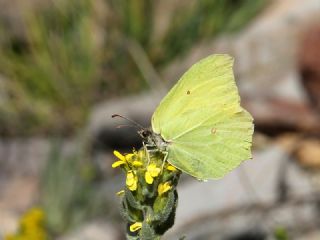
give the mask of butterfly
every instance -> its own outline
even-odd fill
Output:
[[[254,129],[253,118],[245,109],[240,106],[240,98],[234,78],[233,69],[233,58],[225,54],[218,54],[208,56],[192,66],[179,80],[162,100],[151,117],[151,129],[142,129],[139,133],[143,138],[147,149],[156,149],[164,154],[164,161],[167,161],[175,167],[188,174],[200,180],[217,179],[222,177],[236,167],[243,161],[251,158],[251,153],[252,137]]]

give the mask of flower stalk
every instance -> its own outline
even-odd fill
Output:
[[[117,151],[113,151],[118,160],[112,164],[112,167],[119,167],[126,173],[126,185],[124,190],[120,190],[117,194],[121,199],[120,212],[127,224],[127,240],[133,240],[143,239],[148,240],[159,239],[174,223],[175,213],[177,205],[178,197],[176,189],[181,172],[173,166],[166,162],[164,164],[164,154],[160,152],[154,152],[146,154],[144,150],[139,150],[132,153],[123,155]]]

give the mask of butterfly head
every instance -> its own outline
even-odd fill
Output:
[[[134,125],[130,125],[140,130],[137,131],[143,140],[143,142],[148,144],[149,146],[153,146],[162,151],[166,150],[167,144],[166,140],[165,142],[164,140],[160,134],[154,133],[151,129],[147,128],[145,128],[141,125],[134,121],[128,118],[118,114],[114,114],[113,113],[112,118],[119,117],[128,121],[132,123]],[[118,127],[127,126],[131,126],[129,125],[121,125]]]
[[[144,140],[148,140],[152,135],[153,134],[151,130],[146,128],[142,128],[142,129],[138,131],[138,133]]]
[[[167,147],[168,143],[164,140],[160,134],[155,133],[150,129],[145,128],[138,131],[138,133],[142,138],[145,143],[147,143],[147,145],[155,148],[162,152],[167,150]]]

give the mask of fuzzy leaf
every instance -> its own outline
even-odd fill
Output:
[[[168,196],[162,195],[163,196],[158,196],[154,204],[154,214],[155,212],[154,220],[161,222],[159,223],[161,224],[165,222],[168,218],[170,214],[175,208],[176,207],[175,204],[176,200],[175,199],[175,195],[173,191],[169,191],[167,195]]]
[[[129,205],[133,208],[141,210],[142,208],[142,207],[138,200],[136,200],[133,194],[130,190],[126,189],[125,192],[125,197]]]
[[[178,196],[177,191],[173,191],[169,193],[173,195],[174,195],[174,207],[173,205],[172,210],[167,217],[166,221],[162,223],[159,223],[156,227],[156,233],[159,235],[163,235],[167,230],[173,226],[175,220],[175,216],[178,199]]]
[[[150,225],[145,222],[144,222],[142,226],[142,228],[140,232],[140,235],[141,239],[146,240],[154,240],[160,237],[158,236],[157,236],[154,230]]]

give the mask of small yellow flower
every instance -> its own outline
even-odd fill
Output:
[[[160,196],[171,189],[172,187],[169,182],[164,182],[166,183],[160,183],[158,186],[158,192],[159,196]]]
[[[122,165],[128,165],[135,167],[139,167],[143,165],[141,161],[135,160],[137,156],[137,153],[135,152],[124,155],[119,152],[115,150],[113,153],[119,160],[118,160],[112,164],[112,168],[114,168],[118,167]]]
[[[170,164],[167,166],[167,170],[172,171],[177,171],[177,169],[172,165]]]
[[[142,222],[137,222],[131,225],[130,226],[130,230],[131,232],[135,232],[141,229],[142,227]]]
[[[27,228],[31,226],[36,226],[40,224],[44,221],[44,213],[42,209],[35,207],[31,209],[20,219],[20,225],[24,227],[25,228]]]
[[[19,229],[17,233],[16,234],[12,234],[5,236],[4,240],[20,240],[24,239],[33,240],[43,240],[48,239],[48,238],[45,227],[45,216],[43,210],[39,208],[32,208],[21,217],[19,225]]]
[[[117,192],[116,194],[117,196],[121,196],[126,192],[124,190],[121,190]]]
[[[126,157],[117,151],[115,151],[117,150],[113,151],[113,153],[119,160],[115,162],[112,164],[112,168],[115,168],[120,166],[126,164]]]
[[[137,184],[138,180],[137,175],[136,177],[132,170],[131,170],[127,172],[126,184],[129,189],[129,190],[134,191],[137,189]]]
[[[147,170],[145,174],[145,179],[148,184],[152,184],[154,180],[154,178],[158,176],[160,174],[161,170],[161,169],[156,166],[157,165],[153,163],[151,164],[147,167]]]

